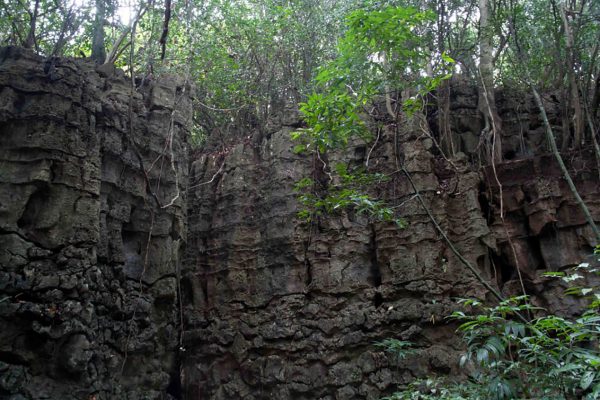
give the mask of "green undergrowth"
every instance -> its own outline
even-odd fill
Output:
[[[457,332],[461,334],[466,345],[466,351],[457,362],[467,378],[459,381],[447,378],[431,377],[413,382],[384,400],[469,399],[543,399],[551,400],[590,399],[600,398],[600,353],[598,348],[600,336],[600,291],[598,286],[586,284],[600,273],[600,269],[585,262],[566,272],[551,272],[544,274],[550,279],[558,279],[568,286],[563,296],[574,296],[588,304],[578,317],[570,318],[551,313],[542,308],[533,306],[527,296],[511,297],[491,307],[475,299],[462,299],[458,301],[464,309],[455,311],[447,320],[460,323]],[[412,349],[407,342],[390,339],[379,344],[400,358],[409,356]],[[600,246],[594,254],[600,254]]]

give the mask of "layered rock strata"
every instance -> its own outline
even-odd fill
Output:
[[[457,374],[460,348],[454,329],[444,318],[459,307],[454,300],[460,297],[486,297],[481,285],[456,258],[414,196],[414,190],[397,166],[403,162],[438,223],[463,255],[490,283],[507,295],[521,295],[521,280],[536,303],[555,311],[573,313],[579,308],[577,302],[559,302],[563,287],[542,277],[543,272],[570,267],[591,257],[593,239],[551,155],[544,155],[543,127],[532,99],[497,96],[504,123],[503,140],[506,161],[492,169],[477,170],[482,151],[479,135],[483,127],[475,91],[461,84],[452,87],[450,129],[456,145],[456,156],[450,162],[442,157],[429,133],[429,124],[422,118],[396,127],[388,121],[376,144],[352,143],[344,154],[329,155],[328,168],[341,161],[352,167],[369,162],[371,170],[387,173],[391,178],[379,191],[409,224],[404,230],[390,224],[369,222],[364,216],[343,212],[305,224],[295,217],[299,208],[293,186],[300,178],[317,173],[326,183],[323,162],[294,155],[289,138],[300,122],[286,115],[283,127],[244,136],[210,138],[198,160],[193,161],[190,173],[188,250],[185,260],[186,329],[184,339],[187,350],[182,367],[185,398],[302,399],[376,399],[395,390],[397,386],[428,374]],[[583,152],[566,161],[596,219],[600,220],[597,198],[599,187],[593,158]],[[390,337],[414,342],[417,352],[400,361],[375,344]],[[551,121],[560,129],[556,105],[546,104]],[[504,188],[500,193],[495,174]]]
[[[187,176],[187,139],[191,107],[189,86],[182,79],[166,78],[131,90],[131,81],[113,68],[95,69],[93,63],[83,60],[45,59],[18,48],[1,48],[0,52],[0,397],[14,399],[138,399],[165,398],[169,391],[177,393],[179,330],[177,279],[181,249],[186,236],[185,188]]]
[[[353,142],[344,153],[331,154],[323,161],[293,154],[290,133],[300,125],[297,115],[287,113],[263,130],[212,135],[194,157],[189,157],[185,143],[191,127],[191,87],[182,79],[169,77],[131,82],[121,72],[83,60],[45,59],[15,48],[0,49],[0,398],[19,399],[376,399],[395,390],[398,385],[429,374],[456,374],[462,344],[445,317],[457,308],[456,297],[486,297],[486,291],[460,263],[435,228],[399,165],[406,166],[432,215],[466,259],[505,294],[520,294],[520,279],[537,304],[568,313],[576,311],[576,303],[557,302],[561,288],[540,278],[543,271],[564,269],[589,258],[593,238],[552,157],[545,154],[542,125],[531,100],[498,94],[505,162],[493,168],[478,169],[483,144],[476,92],[463,83],[451,87],[449,127],[457,154],[450,162],[442,157],[428,131],[435,129],[436,114],[395,125],[383,119],[376,143]],[[324,162],[331,166],[342,162],[352,167],[366,164],[391,178],[377,190],[408,222],[406,229],[373,220],[348,210],[306,223],[297,218],[295,182],[309,174],[330,185]],[[598,170],[591,154],[573,153],[566,160],[582,196],[596,218],[600,219]],[[415,352],[400,361],[376,344],[391,337],[415,343]],[[548,103],[551,122],[560,128],[558,108]]]
[[[443,175],[432,154],[432,142],[415,124],[394,132],[393,127],[382,133],[379,143],[370,156],[369,165],[392,176],[384,189],[387,198],[409,222],[409,228],[399,229],[392,223],[374,223],[359,214],[343,213],[304,224],[295,217],[298,210],[293,184],[316,167],[308,160],[292,153],[289,138],[292,126],[222,145],[208,144],[206,153],[191,165],[190,181],[195,183],[189,192],[189,231],[184,284],[187,296],[185,344],[188,351],[183,362],[185,398],[376,399],[394,389],[395,385],[431,372],[454,373],[460,345],[456,343],[454,329],[443,320],[455,306],[452,298],[484,295],[481,286],[468,274],[436,232],[405,177],[394,172],[395,157],[399,154],[433,213],[463,254],[489,278],[488,246],[494,242],[478,204],[480,176],[461,165],[461,175]],[[390,337],[412,341],[418,346],[414,355],[400,362],[374,344]],[[368,149],[357,142],[344,154],[335,155],[328,161],[357,165],[365,163]]]

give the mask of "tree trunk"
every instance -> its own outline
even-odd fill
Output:
[[[479,100],[479,104],[478,108],[483,115],[485,120],[485,133],[489,135],[491,144],[490,160],[494,162],[502,162],[501,120],[498,114],[496,106],[494,90],[494,76],[493,78],[494,65],[492,33],[492,27],[490,17],[490,11],[489,0],[479,0],[480,16],[480,25],[479,29],[480,41],[480,56],[479,73],[480,77]]]
[[[386,77],[384,82],[385,98],[386,110],[391,117],[395,122],[397,116],[393,106],[392,105],[392,100],[391,95],[392,95],[390,87]],[[389,75],[389,63],[385,51],[381,52],[382,57],[383,65],[386,71],[387,75]]]
[[[92,52],[91,57],[96,63],[101,64],[105,63],[106,57],[105,40],[104,29],[106,13],[106,5],[105,0],[96,0],[96,13],[94,25],[93,29],[92,48]]]
[[[161,45],[161,60],[164,60],[166,53],[166,48],[167,40],[169,32],[169,24],[171,17],[171,0],[165,0],[164,18],[163,25],[163,30],[159,42]]]
[[[566,66],[571,104],[574,113],[573,120],[573,126],[574,130],[573,139],[573,148],[578,148],[582,145],[584,126],[583,113],[578,91],[578,86],[576,80],[574,69],[575,63],[575,57],[573,48],[574,44],[573,35],[568,20],[564,3],[560,7],[560,13],[564,28],[567,58],[567,64]]]
[[[595,121],[598,116],[598,111],[600,108],[600,73],[596,78],[595,84],[594,91],[590,108],[590,113],[592,117],[593,121],[594,119]]]
[[[562,134],[561,143],[561,152],[566,153],[569,147],[570,141],[570,124],[569,120],[570,112],[570,96],[568,90],[568,88],[562,87],[560,91],[561,115],[561,125],[562,129],[561,136]],[[563,73],[563,78],[565,76]]]
[[[457,147],[453,140],[450,124],[450,93],[451,89],[449,80],[443,80],[437,88],[438,106],[438,123],[440,146],[447,157],[454,157]],[[438,33],[437,38],[437,44],[439,53],[443,55],[446,50],[445,44],[447,28],[447,17],[445,0],[439,0],[437,3],[437,12],[438,16],[437,25],[437,29]]]
[[[36,0],[33,12],[29,12],[30,18],[29,31],[24,43],[22,47],[29,48],[33,48],[36,43],[35,38],[36,25],[37,21],[40,0]]]
[[[455,144],[453,139],[450,121],[450,93],[451,89],[449,79],[441,82],[437,90],[438,98],[438,124],[440,139],[440,144],[444,153],[448,157],[454,157],[455,153],[459,150],[457,144]]]

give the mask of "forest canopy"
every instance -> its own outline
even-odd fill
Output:
[[[540,93],[551,93],[559,99],[566,122],[557,136],[561,149],[578,148],[593,141],[600,108],[600,66],[598,60],[600,37],[600,3],[590,0],[473,0],[469,1],[353,0],[16,0],[0,4],[0,39],[3,45],[18,45],[30,48],[47,57],[65,56],[90,57],[100,64],[112,63],[140,77],[171,72],[187,75],[197,85],[197,134],[203,135],[228,126],[264,126],[271,115],[287,107],[295,107],[317,89],[316,75],[340,54],[362,41],[363,59],[355,57],[345,68],[351,85],[365,76],[380,78],[379,93],[387,92],[388,107],[402,101],[401,91],[422,89],[422,76],[433,76],[449,58],[455,62],[452,71],[480,88],[479,108],[486,121],[485,133],[490,144],[496,137],[493,158],[502,159],[501,134],[502,122],[496,110],[494,89],[500,86],[525,91],[534,86]],[[399,53],[393,30],[386,30],[383,23],[399,16],[387,13],[362,30],[363,37],[343,38],[361,13],[381,12],[394,8],[412,10],[414,18],[406,18],[403,25],[413,33],[411,54]],[[439,143],[450,155],[459,149],[447,134],[447,113],[439,112]],[[443,111],[448,100],[448,82],[438,82],[436,102]]]

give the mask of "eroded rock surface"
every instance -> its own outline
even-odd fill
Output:
[[[406,218],[411,226],[401,231],[392,223],[371,223],[362,215],[342,214],[303,225],[295,216],[298,209],[293,183],[310,172],[310,161],[292,153],[289,136],[292,126],[263,135],[258,134],[222,147],[216,145],[192,165],[190,178],[197,186],[189,191],[189,234],[184,283],[190,300],[186,309],[184,376],[183,384],[187,398],[375,399],[419,375],[431,372],[447,373],[456,370],[458,345],[453,330],[443,319],[455,306],[451,298],[484,295],[481,286],[468,275],[436,232],[405,177],[395,173],[385,189],[388,198]],[[480,177],[463,166],[461,178],[437,176],[430,140],[413,126],[401,130],[398,150],[432,211],[467,258],[489,278],[487,262],[488,244],[494,242],[478,203]],[[374,344],[391,336],[418,343],[417,354],[399,363]],[[386,131],[369,162],[376,168],[394,173],[394,132]],[[334,156],[355,166],[366,161],[365,145],[356,144],[345,154]]]
[[[501,225],[499,191],[490,170],[477,170],[482,123],[476,107],[477,93],[461,86],[453,89],[450,125],[458,153],[451,163],[439,156],[423,119],[398,127],[388,123],[368,160],[372,169],[391,175],[381,192],[410,224],[402,231],[392,224],[374,223],[352,213],[343,213],[306,224],[297,219],[294,183],[314,170],[323,170],[322,162],[293,155],[289,135],[299,123],[288,117],[289,126],[243,137],[210,138],[200,158],[192,163],[190,174],[188,251],[186,255],[184,285],[187,300],[184,341],[187,349],[181,370],[185,398],[231,399],[376,399],[394,390],[397,385],[431,373],[456,374],[461,345],[444,317],[457,308],[456,297],[485,297],[485,291],[449,249],[414,196],[414,191],[395,163],[403,161],[438,222],[468,261],[492,284],[507,295],[521,294],[514,254],[509,243],[513,243],[526,289],[536,303],[557,311],[574,312],[579,305],[575,302],[557,308],[561,287],[541,278],[541,273],[575,265],[591,255],[592,238],[552,157],[544,154],[543,128],[531,99],[508,99],[499,95],[505,126],[503,134],[506,162],[495,167],[503,188],[503,212],[507,230]],[[597,198],[599,187],[593,161],[588,154],[575,154],[579,162],[568,163],[580,189],[596,218],[600,220]],[[416,343],[417,353],[400,362],[374,344],[387,338],[396,338]],[[343,154],[329,155],[329,166],[341,161],[353,166],[364,164],[372,148],[356,142]],[[560,120],[549,103],[550,118],[556,125]]]
[[[45,59],[15,48],[0,49],[0,398],[27,399],[375,399],[394,390],[396,385],[430,373],[457,374],[462,343],[444,317],[457,308],[456,297],[485,297],[486,291],[458,261],[436,230],[397,165],[404,163],[432,214],[468,261],[490,282],[506,294],[520,294],[519,271],[527,290],[540,305],[572,314],[578,304],[557,304],[560,288],[541,279],[541,272],[569,267],[590,256],[592,235],[551,157],[544,154],[543,130],[530,99],[498,96],[506,161],[492,169],[478,170],[482,123],[476,107],[476,93],[463,83],[451,89],[450,129],[458,153],[450,162],[441,157],[426,128],[435,124],[435,109],[428,120],[417,118],[398,127],[385,120],[376,145],[353,142],[344,153],[328,155],[327,164],[365,165],[392,178],[377,190],[407,219],[408,228],[370,221],[363,215],[345,211],[307,224],[298,219],[295,182],[312,172],[327,183],[321,161],[293,154],[290,133],[300,125],[296,114],[287,112],[264,131],[214,134],[190,161],[186,147],[191,115],[190,88],[183,80],[167,77],[155,82],[140,82],[132,93],[129,80],[114,68],[96,68],[85,60]],[[590,154],[578,153],[566,160],[581,193],[596,218],[600,220],[598,171]],[[400,361],[375,344],[390,337],[415,342],[416,353]],[[551,123],[561,126],[556,111],[548,104]],[[496,175],[502,186],[502,203]]]
[[[167,391],[176,391],[178,334],[177,275],[180,250],[186,235],[185,188],[187,176],[187,129],[190,112],[189,89],[182,80],[166,78],[130,92],[130,80],[115,70],[96,71],[92,63],[82,60],[55,59],[45,60],[19,48],[2,48],[0,56],[0,397],[14,399],[138,399],[167,398]],[[164,206],[179,194],[170,207],[160,208],[151,192]]]
[[[519,271],[527,293],[534,296],[539,305],[559,313],[574,314],[580,310],[580,305],[561,294],[566,286],[558,285],[559,281],[544,279],[542,273],[550,271],[561,271],[584,262],[595,264],[599,258],[593,255],[595,239],[592,230],[569,188],[553,155],[542,155],[526,159],[505,163],[497,170],[498,179],[503,184],[500,192],[491,168],[484,170],[489,184],[485,196],[490,205],[488,222],[498,242],[498,250],[493,254],[492,261],[497,267],[497,280],[507,294],[522,294]],[[590,151],[564,157],[580,194],[596,221],[600,220],[600,182],[595,160]],[[500,214],[500,193],[502,193],[502,208],[504,219]]]

